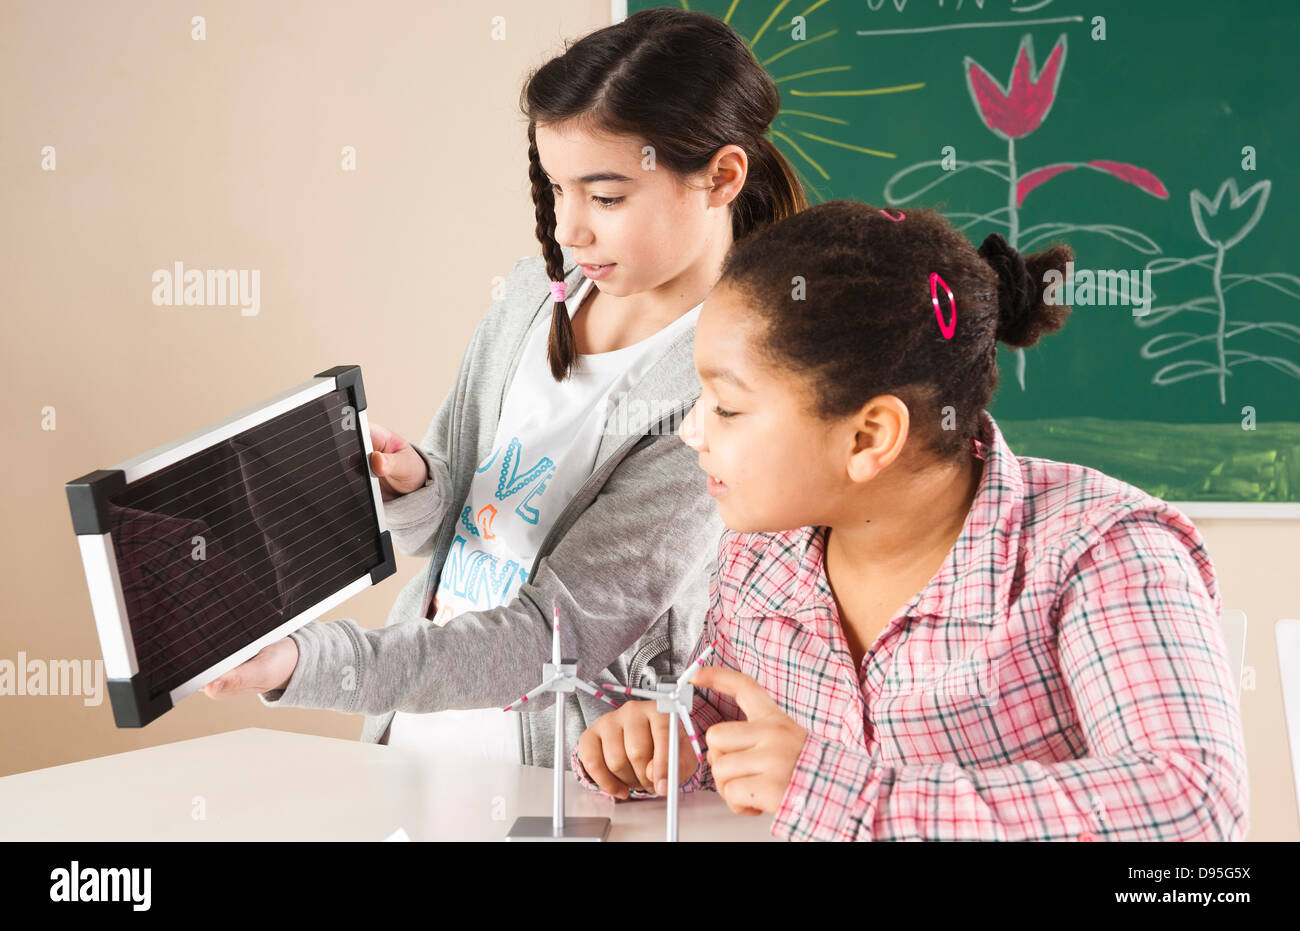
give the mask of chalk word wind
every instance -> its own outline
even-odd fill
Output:
[[[243,316],[256,316],[260,311],[260,269],[183,269],[183,262],[177,261],[171,270],[159,269],[154,271],[151,279],[155,286],[151,296],[155,306],[239,306]]]
[[[1150,270],[1087,270],[1075,271],[1073,261],[1068,261],[1064,276],[1058,269],[1048,269],[1044,274],[1045,291],[1043,301],[1050,305],[1061,304],[1072,307],[1094,305],[1133,305],[1132,316],[1146,316],[1151,310],[1152,291]]]
[[[60,867],[51,871],[50,900],[56,902],[131,902],[134,911],[148,911],[151,906],[151,868],[103,868],[81,867],[78,860],[72,860],[68,869]]]
[[[57,660],[27,659],[25,652],[19,650],[16,663],[8,658],[0,658],[0,696],[13,695],[83,695],[83,705],[91,707],[100,705],[103,699],[104,677],[103,660]]]

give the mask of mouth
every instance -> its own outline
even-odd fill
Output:
[[[726,493],[728,489],[726,485],[711,474],[706,473],[707,479],[707,489],[710,494],[716,497]]]
[[[579,263],[582,273],[587,279],[595,281],[603,280],[612,274],[617,263],[592,264],[588,263]]]

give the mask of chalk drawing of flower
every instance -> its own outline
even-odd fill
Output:
[[[1060,175],[1080,168],[1101,172],[1134,186],[1152,196],[1167,200],[1169,191],[1153,172],[1132,164],[1104,159],[1048,164],[1020,174],[1015,143],[1037,131],[1052,110],[1064,69],[1068,48],[1067,37],[1062,33],[1041,68],[1037,67],[1031,34],[1023,35],[1006,84],[999,83],[983,66],[968,56],[963,59],[968,93],[984,126],[1006,143],[1006,159],[957,160],[949,169],[942,159],[916,163],[894,174],[885,185],[884,198],[889,205],[904,205],[967,170],[974,169],[996,176],[1007,183],[1007,204],[984,213],[951,212],[947,215],[964,230],[984,221],[1002,227],[1005,241],[1022,252],[1031,251],[1036,245],[1069,233],[1085,232],[1108,236],[1146,255],[1158,255],[1162,251],[1156,242],[1137,230],[1119,225],[1047,222],[1021,229],[1021,209],[1028,194]],[[939,178],[906,193],[896,191],[900,184],[916,172],[941,168]],[[1016,377],[1021,390],[1025,389],[1025,353],[1016,349]]]
[[[1210,270],[1213,293],[1175,304],[1153,306],[1151,313],[1135,319],[1136,326],[1152,327],[1180,314],[1203,314],[1214,318],[1214,332],[1200,334],[1189,331],[1166,332],[1149,340],[1141,349],[1142,358],[1156,359],[1206,343],[1213,347],[1214,359],[1185,359],[1162,366],[1153,376],[1152,383],[1163,386],[1198,377],[1216,377],[1220,403],[1226,404],[1226,382],[1234,367],[1252,363],[1264,364],[1295,379],[1300,379],[1300,365],[1291,359],[1227,348],[1229,340],[1253,331],[1300,344],[1300,326],[1282,321],[1248,322],[1230,320],[1227,296],[1234,288],[1250,283],[1267,287],[1289,298],[1300,301],[1300,276],[1277,272],[1257,274],[1223,273],[1227,254],[1251,233],[1263,216],[1271,190],[1271,180],[1261,180],[1240,193],[1234,178],[1223,181],[1212,199],[1195,189],[1190,194],[1190,210],[1197,235],[1215,251],[1190,258],[1164,257],[1146,263],[1153,277],[1193,266]]]

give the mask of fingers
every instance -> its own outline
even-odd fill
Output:
[[[619,797],[627,797],[629,788],[639,786],[640,780],[627,753],[627,740],[629,736],[625,730],[621,730],[610,739],[602,740],[601,749],[607,771],[618,781]]]
[[[650,727],[653,740],[653,759],[646,773],[645,786],[648,790],[660,795],[667,795],[666,779],[668,764],[668,715],[656,710],[649,719]]]
[[[638,772],[644,773],[645,766],[652,754],[651,739],[644,715],[637,709],[629,710],[625,707],[605,715],[583,733],[577,748],[579,758],[591,779],[606,793],[616,798],[628,798],[631,788],[647,788]]]
[[[678,743],[678,771],[676,784],[670,787],[667,781],[669,752],[668,733],[669,715],[656,711],[651,719],[651,724],[654,741],[654,758],[648,774],[653,781],[646,787],[660,795],[667,795],[670,789],[679,787],[694,774],[699,765],[691,739],[684,726],[684,719],[679,718],[679,730],[676,736]]]
[[[717,751],[721,753],[732,753],[753,747],[759,742],[765,726],[751,721],[725,721],[712,725],[706,733],[706,742],[711,751]]]
[[[780,708],[768,692],[751,677],[734,669],[717,666],[703,666],[692,677],[692,684],[733,697],[746,719],[753,721],[774,711],[780,712]]]
[[[374,449],[381,452],[390,454],[400,451],[407,443],[396,433],[376,423],[370,422],[371,445]]]
[[[396,433],[372,422],[370,426],[370,432],[372,451],[368,458],[368,463],[372,474],[378,478],[383,500],[388,501],[412,489],[408,487],[411,477],[402,475],[402,461],[397,458],[409,448],[409,444]],[[423,465],[422,458],[419,465]]]
[[[231,697],[245,693],[251,690],[247,684],[247,676],[241,671],[254,660],[250,660],[227,673],[205,686],[203,690],[210,698],[219,699]]]
[[[754,775],[732,779],[718,785],[719,793],[732,811],[736,814],[754,816],[761,814],[770,807],[774,811],[780,800],[776,799],[776,807],[771,804],[769,785],[762,776]]]
[[[208,697],[217,699],[253,693],[258,693],[286,687],[296,667],[298,659],[298,647],[292,639],[287,637],[266,646],[253,657],[206,685],[203,690]]]
[[[717,751],[714,747],[710,746],[707,756],[715,783],[721,787],[725,783],[733,780],[750,776],[765,774],[771,770],[774,764],[771,754],[760,749],[753,749],[746,751],[725,753]]]
[[[617,777],[612,774],[606,764],[603,751],[604,738],[598,731],[597,724],[586,729],[580,738],[577,747],[578,758],[591,780],[598,786],[601,791],[616,798],[625,798],[626,788]]]
[[[637,703],[636,712],[640,712],[633,721],[624,725],[624,746],[631,764],[635,782],[630,784],[647,791],[654,791],[652,776],[653,761],[658,751],[659,738],[653,713],[653,702]],[[641,705],[650,705],[650,714],[642,710]]]

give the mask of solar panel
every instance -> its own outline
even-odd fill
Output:
[[[261,649],[396,571],[378,483],[368,467],[371,446],[360,367],[339,365],[267,401],[111,468],[92,472],[65,484],[104,659],[110,699],[117,727],[142,727]]]

